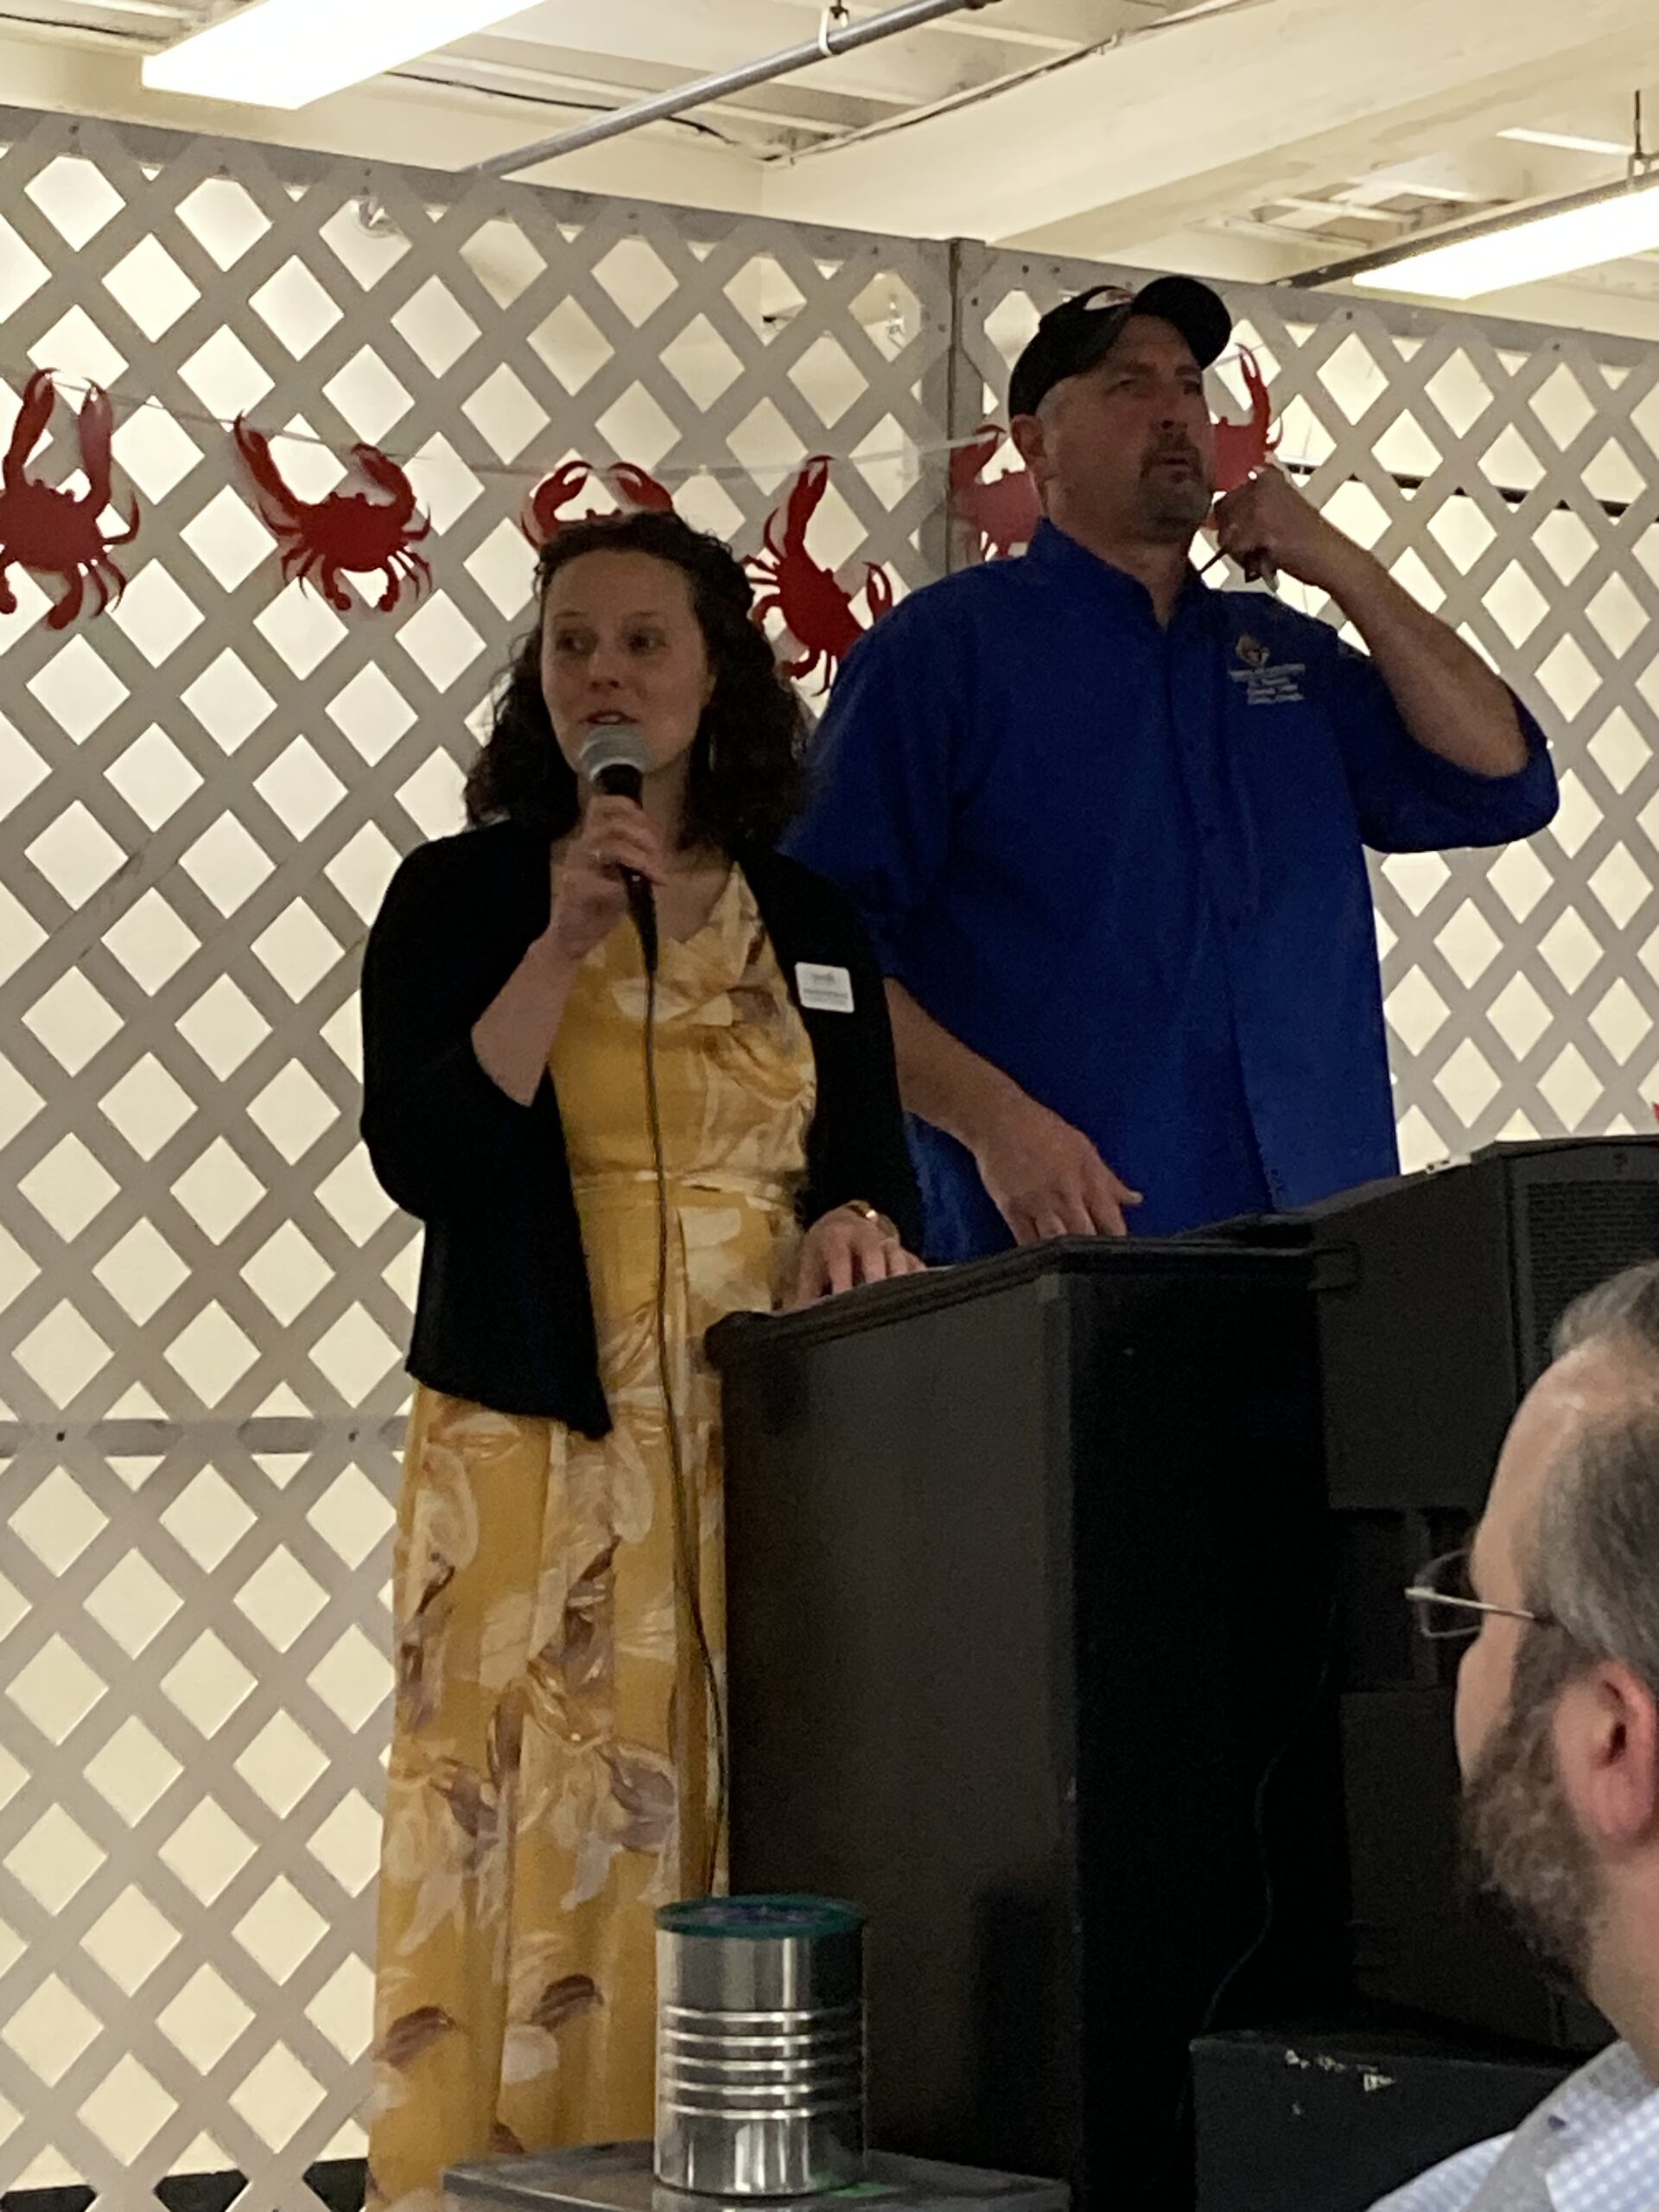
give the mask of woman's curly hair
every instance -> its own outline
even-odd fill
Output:
[[[715,686],[693,741],[681,842],[727,851],[774,843],[801,804],[804,720],[801,706],[753,614],[753,589],[739,561],[725,544],[669,512],[646,511],[566,524],[542,552],[537,565],[537,607],[543,609],[550,580],[562,568],[591,552],[628,551],[647,554],[686,573]],[[518,649],[494,702],[492,730],[467,777],[466,816],[473,825],[506,817],[560,837],[576,824],[581,809],[578,780],[557,744],[542,687],[540,619]]]

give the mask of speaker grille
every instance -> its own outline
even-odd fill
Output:
[[[1541,1181],[1522,1186],[1521,1255],[1516,1287],[1522,1352],[1529,1383],[1548,1364],[1550,1336],[1557,1319],[1575,1298],[1626,1266],[1659,1257],[1659,1179]]]

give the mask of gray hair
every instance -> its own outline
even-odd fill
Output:
[[[1627,1663],[1659,1694],[1659,1262],[1629,1268],[1574,1301],[1553,1332],[1555,1357],[1593,1344],[1604,1346],[1629,1363],[1631,1389],[1615,1412],[1596,1415],[1568,1443],[1541,1500],[1527,1586],[1529,1605],[1555,1621],[1583,1651]]]

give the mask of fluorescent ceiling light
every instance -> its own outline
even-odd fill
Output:
[[[1593,155],[1623,156],[1629,155],[1629,143],[1525,127],[1515,127],[1502,130],[1497,135],[1506,140]]]
[[[145,87],[289,111],[426,54],[523,10],[521,0],[253,0],[251,4],[144,60],[141,75]]]
[[[1659,173],[1472,225],[1458,235],[1364,257],[1364,266],[1324,272],[1325,282],[1338,272],[1362,287],[1460,300],[1554,276],[1659,247]]]

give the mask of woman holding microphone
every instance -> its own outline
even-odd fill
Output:
[[[798,801],[799,709],[751,613],[751,587],[728,550],[671,515],[651,512],[567,525],[540,556],[538,626],[513,669],[467,787],[468,830],[417,850],[399,868],[371,934],[364,966],[365,1140],[385,1189],[425,1226],[394,1590],[398,1690],[380,1886],[371,2203],[432,2212],[443,2165],[496,2152],[646,2135],[652,2131],[655,1908],[720,1882],[725,1795],[722,1526],[718,1395],[701,1338],[726,1313],[795,1303],[912,1271],[919,1230],[879,969],[842,894],[772,849]],[[639,801],[586,787],[578,766],[620,752],[639,766]],[[652,976],[632,918],[650,890],[661,949]]]

